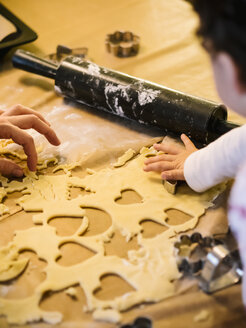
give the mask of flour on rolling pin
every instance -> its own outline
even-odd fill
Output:
[[[14,24],[8,20],[3,16],[0,13],[0,43],[6,37],[11,34],[17,32],[17,30]]]
[[[107,104],[111,109],[114,112],[118,115],[124,117],[125,114],[123,110],[122,106],[119,105],[119,99],[123,99],[129,103],[132,103],[132,112],[135,117],[139,123],[145,123],[140,119],[136,117],[138,116],[135,112],[136,106],[144,106],[149,103],[152,103],[156,98],[160,92],[159,90],[154,90],[150,88],[145,88],[141,82],[142,81],[138,81],[138,85],[137,96],[135,102],[132,97],[132,84],[126,85],[121,84],[115,85],[111,83],[106,83],[104,91]],[[143,110],[139,113],[142,114]]]

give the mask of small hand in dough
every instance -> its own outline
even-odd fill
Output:
[[[35,171],[37,163],[37,155],[33,138],[26,132],[22,129],[28,129],[32,128],[45,136],[48,141],[52,144],[58,146],[60,142],[54,131],[50,128],[50,124],[44,119],[42,115],[35,111],[29,108],[25,107],[21,105],[15,105],[15,106],[5,111],[0,111],[0,139],[11,139],[18,144],[23,146],[24,151],[27,156],[27,163],[28,167],[31,171]],[[0,173],[4,175],[11,176],[15,176],[19,177],[23,176],[23,171],[20,166],[13,162],[9,160],[5,159],[0,159]]]
[[[185,134],[181,134],[181,140],[183,141],[185,148],[184,148],[179,145],[169,145],[164,143],[160,144],[154,144],[154,148],[158,151],[164,152],[164,154],[149,158],[145,162],[144,171],[148,172],[150,171],[161,172],[162,179],[167,180],[185,180],[184,175],[184,163],[190,154],[198,150],[197,149],[189,138]]]

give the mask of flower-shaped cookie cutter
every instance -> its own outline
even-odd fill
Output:
[[[183,275],[190,275],[198,280],[200,288],[206,293],[210,294],[240,282],[243,275],[242,264],[238,249],[234,249],[233,243],[230,242],[231,234],[227,234],[221,238],[207,237],[203,237],[200,233],[196,232],[190,236],[186,235],[182,235],[179,240],[173,245],[176,249],[177,262],[179,271],[183,273]]]
[[[129,31],[117,31],[112,34],[107,34],[105,42],[106,47],[107,51],[118,57],[128,57],[133,56],[137,54],[139,50],[140,37],[136,35]]]

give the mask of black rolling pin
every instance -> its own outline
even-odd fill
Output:
[[[59,64],[40,58],[33,54],[19,49],[15,53],[12,58],[13,65],[18,68],[56,80],[55,81],[55,87],[56,91],[64,96],[97,109],[101,110],[151,126],[155,126],[165,130],[176,134],[185,133],[193,139],[199,142],[208,143],[217,138],[221,135],[238,126],[227,121],[227,111],[224,105],[182,93],[151,82],[130,76],[126,74],[102,67],[76,56],[69,56]]]

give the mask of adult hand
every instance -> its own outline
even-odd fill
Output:
[[[18,144],[23,146],[24,151],[27,156],[27,163],[28,167],[31,171],[35,171],[37,163],[37,155],[33,138],[29,134],[22,130],[33,128],[38,132],[44,135],[48,141],[52,144],[58,146],[60,142],[54,131],[50,128],[50,124],[45,120],[41,114],[29,108],[25,107],[21,105],[15,105],[15,106],[5,111],[0,111],[0,139],[11,139]],[[19,177],[23,176],[23,171],[20,166],[13,162],[9,160],[5,159],[0,159],[0,170],[1,174],[9,176],[15,176]]]
[[[162,179],[167,180],[185,180],[184,173],[184,163],[190,154],[198,150],[194,145],[190,139],[184,134],[182,134],[181,139],[183,142],[185,147],[180,147],[180,145],[173,145],[163,143],[159,144],[154,144],[154,148],[158,151],[164,152],[164,155],[159,155],[150,158],[146,160],[144,164],[145,164],[144,171],[148,172],[151,171],[160,172]]]

